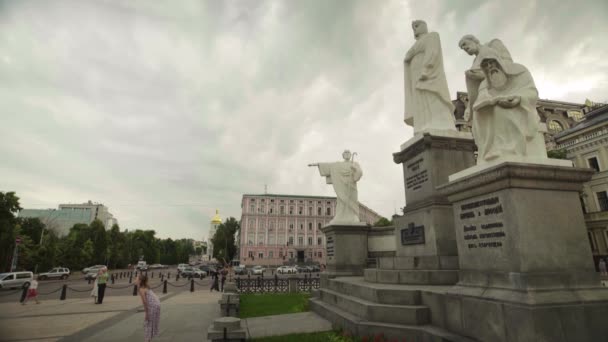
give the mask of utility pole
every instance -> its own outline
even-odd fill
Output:
[[[18,248],[21,241],[20,237],[16,237],[14,251],[12,260],[11,267],[10,271],[12,272],[17,268],[18,260]]]

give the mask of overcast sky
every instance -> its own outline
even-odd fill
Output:
[[[24,208],[56,208],[59,203],[80,203],[89,200],[106,204],[124,229],[154,229],[161,238],[205,238],[216,207],[223,218],[233,216],[240,220],[240,204],[243,193],[263,193],[267,183],[269,193],[334,196],[333,190],[308,163],[339,160],[345,147],[355,151],[364,173],[359,185],[359,200],[387,218],[405,204],[401,166],[392,162],[392,155],[413,133],[403,122],[403,57],[414,41],[410,24],[413,19],[426,19],[429,29],[441,35],[445,66],[451,97],[465,90],[463,73],[473,59],[458,48],[458,40],[465,34],[474,34],[484,42],[497,37],[508,47],[515,61],[529,67],[542,98],[582,103],[586,99],[608,101],[608,1],[390,1],[316,1],[0,1],[0,191],[16,191]]]

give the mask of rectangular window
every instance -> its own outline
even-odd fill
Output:
[[[299,246],[303,245],[304,239],[302,236],[299,236],[298,239],[298,245],[301,245]]]
[[[318,237],[317,239],[318,245],[322,245],[322,237]]]
[[[270,207],[269,209],[269,213],[272,214],[273,212],[273,207]]]
[[[322,228],[322,224],[319,222],[317,226],[317,230],[318,228],[319,230]]]
[[[308,245],[313,245],[313,238],[312,237],[308,237]]]
[[[271,258],[273,258],[273,251],[269,251],[268,253],[268,257]]]
[[[313,226],[312,222],[309,222],[308,226],[308,230],[311,231],[312,230],[312,226]]]
[[[274,235],[270,235],[268,239],[269,240],[268,243],[270,245],[274,245],[275,243],[275,237]]]
[[[302,215],[303,213],[303,208],[301,207],[299,207],[298,212],[299,215]]]
[[[280,206],[280,215],[284,215],[285,214],[285,210],[284,206]]]
[[[318,254],[320,259],[321,257],[322,259],[322,252],[319,252]]]
[[[255,212],[255,206],[252,204],[250,207],[250,212],[253,213]]]
[[[258,245],[263,245],[264,243],[264,235],[259,235],[258,238]]]
[[[291,236],[290,236],[288,241],[288,245],[293,245],[294,241],[294,238]]]
[[[280,245],[284,245],[285,243],[285,237],[283,236],[279,236],[278,239],[278,244]]]
[[[321,216],[322,212],[322,208],[320,207],[318,207],[318,216]]]
[[[299,228],[301,229],[299,230],[303,230],[304,225],[302,224],[304,223],[301,223]]]
[[[293,215],[293,207],[290,207],[289,210],[289,215]]]
[[[249,251],[248,253],[248,257],[252,259],[253,259],[254,255],[253,251]]]
[[[263,259],[264,255],[264,253],[263,252],[259,252],[258,257],[260,258],[258,259]]]
[[[588,158],[588,163],[589,167],[596,170],[596,172],[599,172],[600,170],[599,163],[596,157],[591,157],[593,158]]]
[[[331,216],[331,209],[332,208],[328,207],[326,209],[326,214],[327,216]]]
[[[598,202],[598,206],[600,211],[608,211],[608,195],[605,190],[601,192],[597,192],[596,194]]]
[[[313,215],[313,207],[309,207],[308,210],[308,215],[311,216]]]

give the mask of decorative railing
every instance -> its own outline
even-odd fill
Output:
[[[296,278],[292,277],[288,278],[283,278],[276,275],[270,278],[264,278],[263,276],[253,277],[249,276],[245,277],[236,277],[235,280],[237,291],[239,293],[276,293],[299,292],[309,292],[320,287],[320,277],[318,273],[316,276],[310,275],[306,275],[302,278]]]

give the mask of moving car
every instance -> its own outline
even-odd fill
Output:
[[[149,269],[163,269],[168,267],[166,265],[158,264],[153,264],[149,266]]]
[[[25,272],[18,272],[0,273],[0,289],[4,289],[7,288],[11,289],[16,288],[24,288],[29,286],[34,277],[32,272],[23,271]]]
[[[199,267],[199,269],[205,272],[207,273],[205,274],[211,274],[217,272],[217,269],[215,267],[207,265],[203,265]]]
[[[143,271],[147,271],[148,267],[146,261],[139,261],[136,267],[137,270]]]
[[[179,273],[183,271],[183,269],[190,267],[188,266],[190,265],[181,263],[180,265],[179,263],[177,269],[178,273]]]
[[[256,275],[263,275],[263,274],[265,270],[266,269],[261,266],[254,266],[251,270],[251,274]]]
[[[244,266],[236,266],[233,268],[235,275],[246,275],[248,273],[246,267]]]
[[[96,273],[102,268],[106,266],[104,265],[95,265],[83,269],[82,272],[83,273],[85,274],[94,272]]]
[[[192,267],[186,267],[185,269],[184,267],[180,274],[181,277],[191,277],[189,276],[195,277],[202,278],[200,277],[204,277],[208,274],[206,272]]]
[[[297,273],[296,269],[292,266],[281,266],[277,268],[276,272],[279,274],[292,274]]]
[[[70,274],[70,270],[67,268],[59,267],[51,269],[49,272],[41,273],[37,276],[39,280],[54,279],[61,279],[63,280],[68,278]]]

